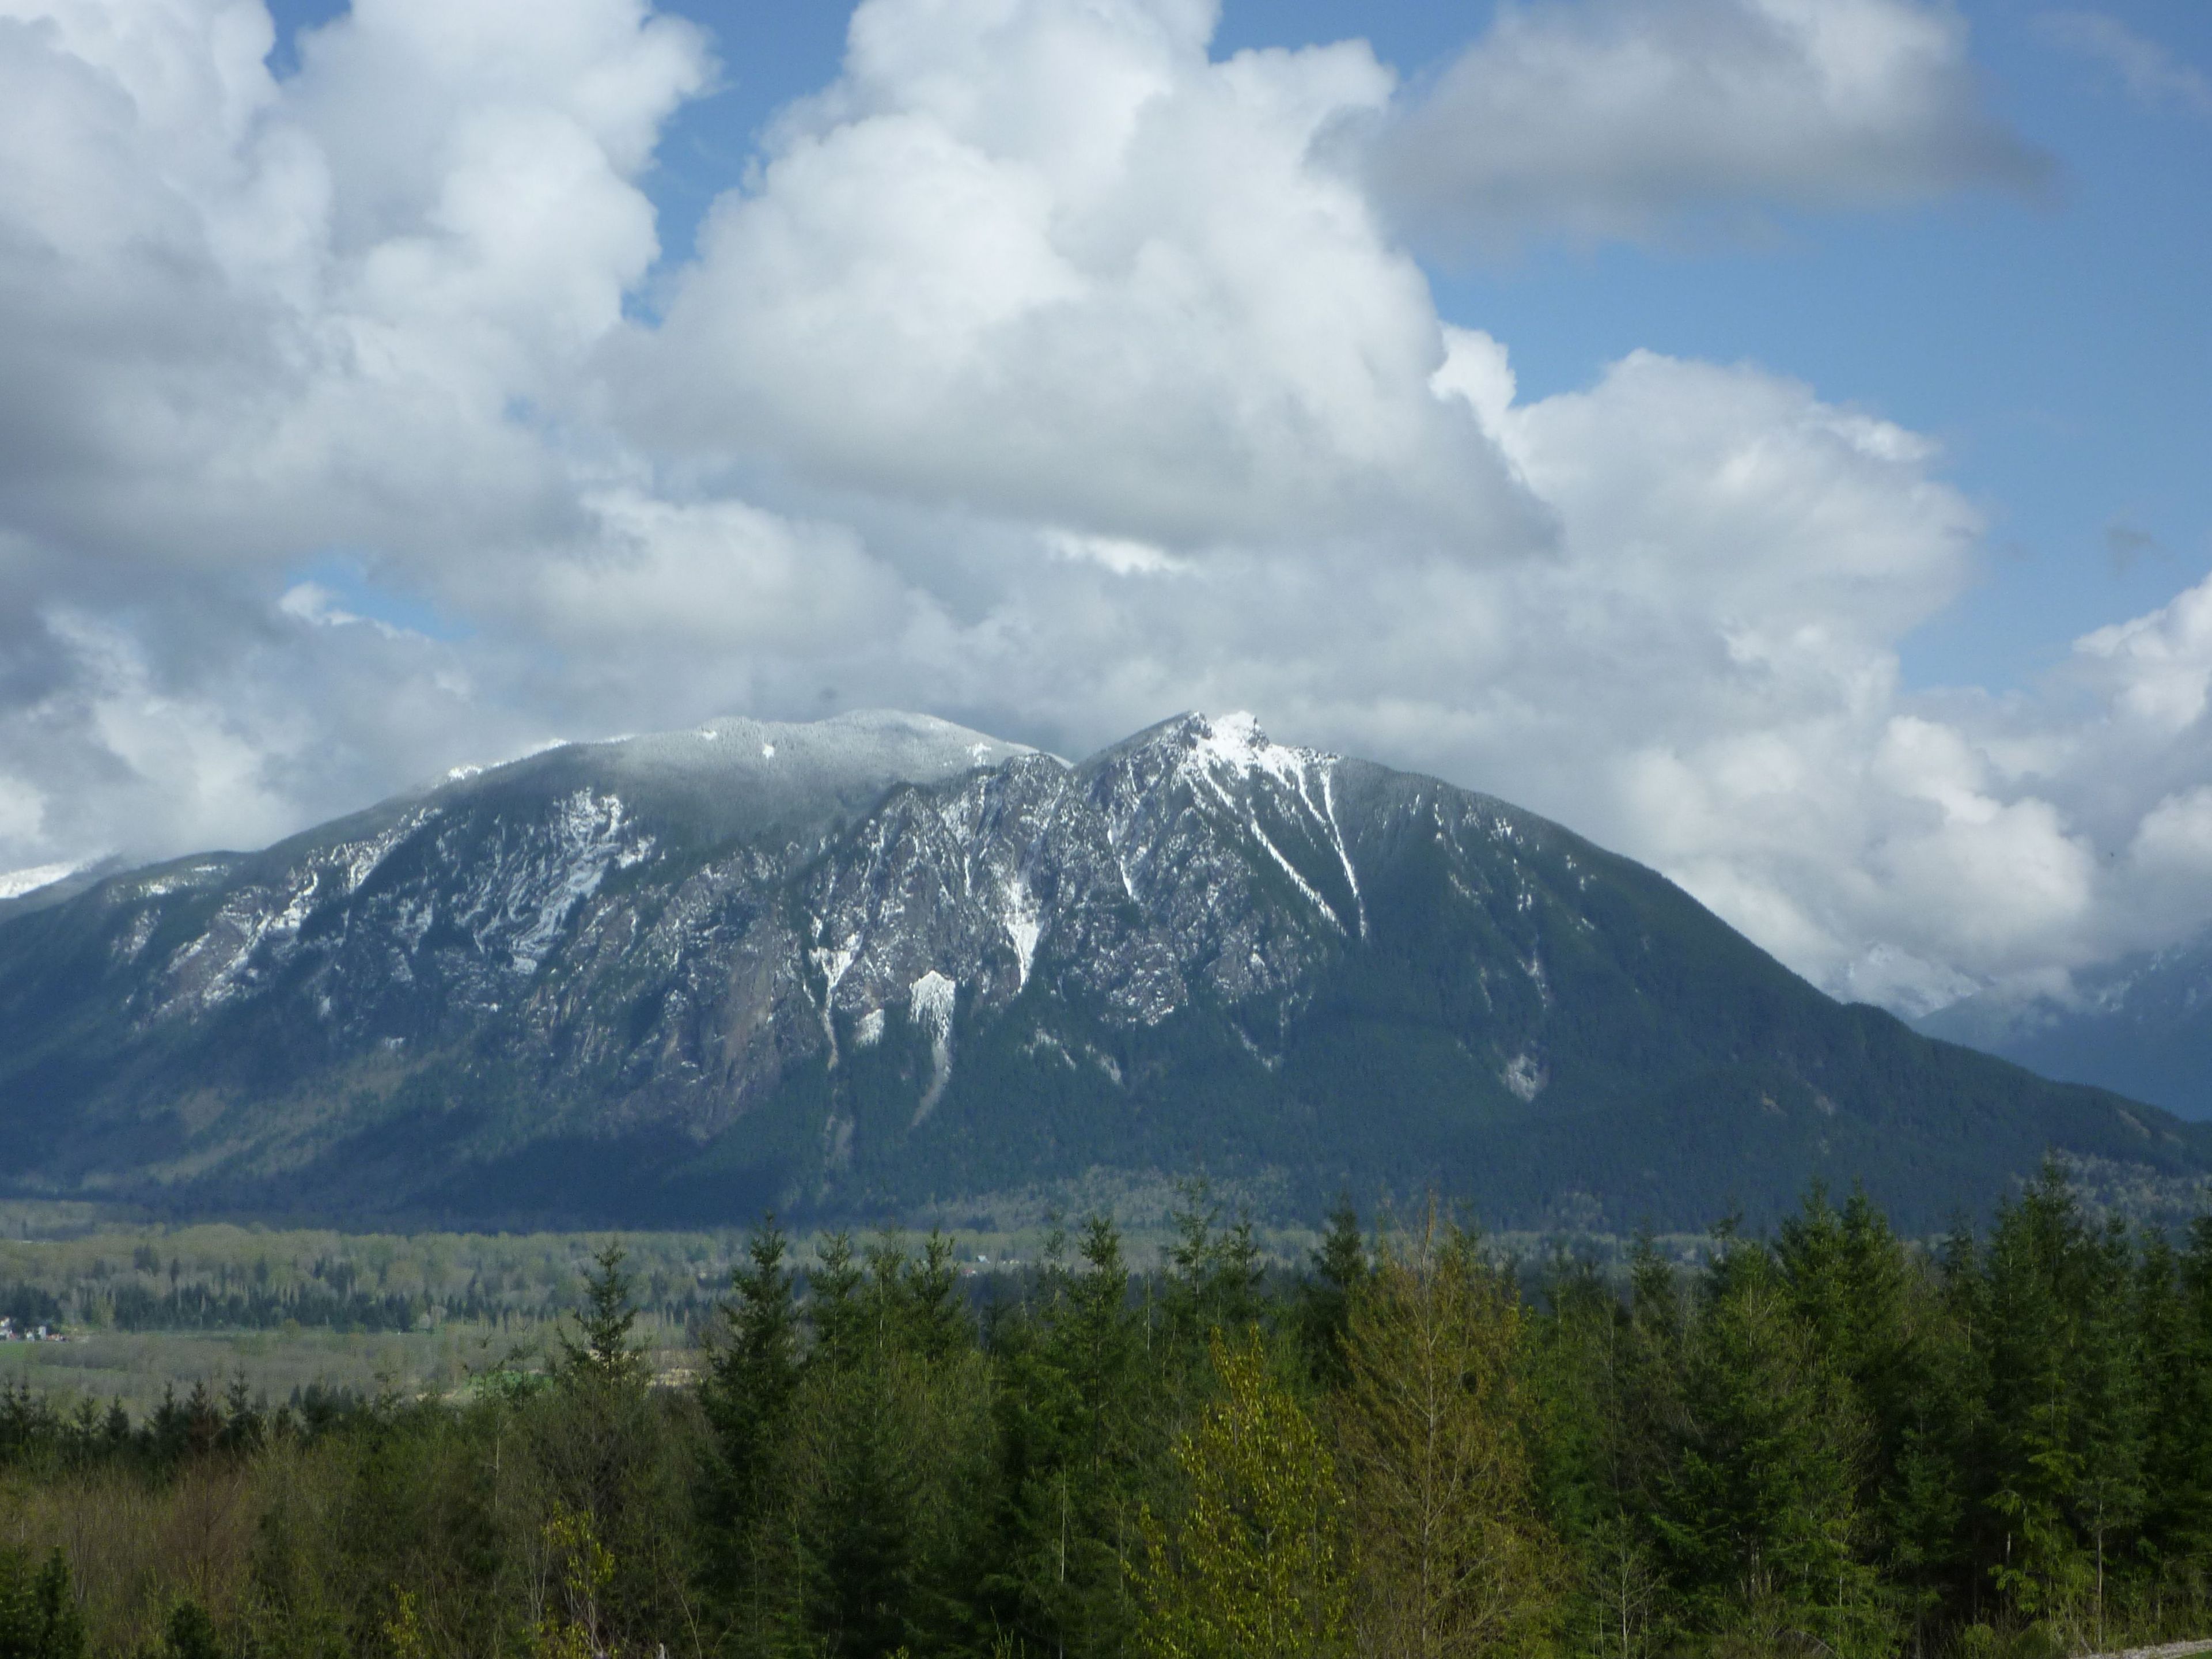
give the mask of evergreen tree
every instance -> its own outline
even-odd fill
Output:
[[[1561,1540],[1571,1569],[1560,1620],[1572,1651],[1631,1659],[1647,1650],[1657,1587],[1646,1517],[1650,1506],[1640,1476],[1647,1460],[1630,1436],[1636,1380],[1627,1310],[1591,1261],[1553,1260],[1544,1278],[1547,1316],[1530,1322],[1531,1474],[1540,1512]]]
[[[649,1377],[648,1365],[642,1348],[631,1340],[637,1316],[631,1279],[622,1268],[627,1253],[619,1241],[611,1241],[593,1255],[594,1270],[586,1277],[586,1306],[575,1315],[579,1329],[574,1337],[564,1330],[558,1334],[560,1374],[572,1384],[621,1389],[641,1388]]]
[[[1480,1259],[1472,1238],[1440,1223],[1432,1200],[1422,1232],[1410,1240],[1386,1239],[1371,1279],[1352,1298],[1337,1441],[1361,1559],[1356,1615],[1364,1650],[1413,1659],[1518,1654],[1539,1648],[1554,1613],[1555,1544],[1536,1514],[1521,1391],[1522,1304],[1510,1281]]]
[[[817,1376],[809,1392],[817,1452],[815,1491],[800,1506],[796,1526],[805,1631],[828,1659],[882,1659],[914,1644],[918,1635],[918,1549],[913,1525],[918,1497],[915,1449],[905,1441],[891,1380],[880,1364],[866,1364]]]
[[[188,1597],[177,1601],[164,1626],[163,1653],[166,1659],[222,1659],[221,1643],[212,1618],[198,1602]]]
[[[593,1593],[594,1625],[623,1644],[642,1641],[666,1613],[671,1584],[689,1575],[691,1535],[665,1523],[663,1517],[674,1494],[691,1486],[671,1461],[672,1445],[653,1395],[649,1357],[634,1335],[638,1311],[622,1244],[612,1240],[594,1255],[574,1335],[560,1332],[551,1396],[528,1423],[552,1503],[595,1551],[604,1549],[610,1565],[605,1585]]]
[[[807,1316],[812,1336],[810,1362],[842,1369],[857,1364],[870,1346],[870,1316],[861,1294],[866,1275],[855,1262],[850,1237],[842,1231],[827,1236],[817,1247],[817,1262],[809,1277]]]
[[[1854,1553],[1861,1522],[1855,1502],[1864,1432],[1846,1388],[1821,1362],[1811,1334],[1795,1316],[1773,1257],[1760,1247],[1725,1239],[1711,1263],[1682,1354],[1680,1441],[1660,1484],[1653,1524],[1686,1628],[1726,1639],[1746,1652],[1771,1652],[1814,1641],[1837,1653],[1881,1650],[1875,1582]]]
[[[219,1442],[225,1449],[235,1452],[248,1452],[259,1446],[265,1431],[264,1401],[256,1400],[244,1375],[234,1377],[225,1395]]]
[[[1202,1365],[1212,1333],[1238,1334],[1259,1320],[1264,1310],[1260,1291],[1262,1274],[1256,1241],[1249,1214],[1224,1231],[1220,1226],[1221,1211],[1203,1179],[1182,1186],[1183,1207],[1170,1217],[1177,1236],[1168,1254],[1168,1272],[1163,1305],[1166,1359],[1187,1376]]]
[[[2080,1429],[2079,1469],[2070,1505],[2094,1565],[2087,1621],[2091,1641],[2099,1650],[2105,1647],[2112,1569],[2128,1555],[2146,1503],[2143,1479],[2147,1444],[2143,1361],[2133,1255],[2124,1226],[2116,1219],[2087,1251],[2085,1264],[2086,1299],[2080,1323],[2079,1364],[2074,1385]]]
[[[1793,1310],[1809,1334],[1821,1364],[1847,1381],[1869,1430],[1856,1499],[1868,1557],[1886,1567],[1908,1617],[1923,1628],[1937,1617],[1966,1569],[1960,1536],[1966,1415],[1961,1394],[1968,1371],[1962,1346],[1949,1330],[1935,1286],[1860,1188],[1838,1213],[1816,1184],[1798,1214],[1781,1227],[1775,1247]]]
[[[895,1350],[905,1350],[912,1335],[913,1305],[907,1252],[900,1235],[887,1226],[863,1252],[862,1300],[866,1322],[865,1341],[878,1359]]]
[[[42,1567],[33,1573],[21,1552],[0,1547],[0,1659],[82,1659],[86,1648],[85,1633],[66,1562],[58,1548],[51,1553]]]
[[[2195,1222],[2185,1252],[2178,1254],[2161,1239],[2148,1244],[2138,1271],[2145,1389],[2145,1537],[2152,1605],[2162,1610],[2170,1602],[2202,1610],[2210,1600],[2205,1574],[2212,1561],[2212,1216]]]
[[[185,1447],[195,1457],[204,1457],[216,1448],[222,1435],[223,1421],[221,1411],[203,1378],[195,1380],[183,1409]]]
[[[1619,1489],[1625,1500],[1649,1515],[1659,1506],[1661,1486],[1684,1431],[1688,1320],[1682,1279],[1646,1231],[1638,1237],[1632,1247],[1627,1316],[1621,1348],[1621,1415],[1615,1452],[1619,1463]]]
[[[2027,1619],[2064,1618],[2087,1598],[2094,1576],[2071,1523],[2069,1508],[2085,1473],[2080,1405],[2075,1391],[2080,1371],[2081,1315],[2087,1301],[2089,1245],[2076,1201],[2056,1166],[2049,1166],[2017,1201],[2001,1205],[1989,1246],[1976,1333],[1986,1385],[1985,1506],[2002,1525],[2002,1537],[1987,1571],[2009,1606]]]
[[[799,1626],[807,1638],[833,1656],[883,1656],[903,1646],[917,1656],[947,1650],[970,1634],[986,1565],[979,1556],[992,1511],[980,1492],[988,1469],[988,1376],[958,1289],[951,1240],[933,1233],[917,1261],[887,1231],[865,1251],[865,1267],[854,1263],[849,1239],[837,1234],[823,1244],[808,1311],[815,1333],[793,1410],[795,1442],[792,1534],[797,1566]]]
[[[716,1436],[735,1516],[748,1517],[757,1512],[774,1448],[799,1381],[799,1325],[793,1273],[785,1266],[788,1242],[771,1215],[748,1239],[746,1260],[732,1272],[732,1297],[720,1310],[726,1338],[710,1352],[701,1387],[701,1402]]]
[[[788,1242],[771,1215],[749,1237],[745,1261],[732,1270],[731,1298],[722,1308],[725,1340],[710,1352],[700,1389],[701,1404],[714,1437],[717,1457],[710,1507],[725,1579],[720,1588],[749,1638],[761,1639],[775,1601],[770,1578],[779,1558],[769,1533],[779,1459],[800,1376],[799,1327],[793,1273],[786,1265]]]
[[[1353,1296],[1365,1283],[1370,1270],[1365,1244],[1360,1232],[1357,1213],[1346,1195],[1330,1212],[1322,1243],[1310,1255],[1308,1272],[1299,1285],[1297,1297],[1297,1333],[1310,1376],[1324,1388],[1340,1388],[1349,1377],[1343,1350]]]
[[[959,1289],[953,1239],[933,1229],[919,1258],[908,1263],[899,1284],[899,1302],[903,1327],[901,1340],[925,1363],[940,1365],[972,1349],[975,1340],[973,1321]]]
[[[1626,1305],[1589,1263],[1553,1263],[1550,1273],[1551,1316],[1540,1322],[1528,1345],[1534,1383],[1532,1474],[1547,1518],[1570,1553],[1568,1600],[1561,1613],[1563,1628],[1577,1650],[1627,1659],[1651,1651],[1670,1615],[1652,1519],[1683,1428],[1681,1370],[1686,1322],[1680,1276],[1644,1229],[1631,1246]]]
[[[1003,1531],[1006,1570],[996,1586],[1008,1595],[1010,1619],[1042,1650],[1081,1654],[1118,1652],[1127,1641],[1131,1611],[1123,1571],[1135,1498],[1148,1453],[1141,1320],[1130,1305],[1130,1280],[1117,1230],[1102,1215],[1086,1225],[1077,1272],[1064,1266],[1064,1239],[1049,1254],[1035,1315],[1006,1346],[1000,1413],[1000,1466],[1007,1509]]]

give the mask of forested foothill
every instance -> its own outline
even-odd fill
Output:
[[[619,1244],[604,1249],[552,1352],[482,1371],[457,1395],[311,1392],[273,1407],[243,1387],[197,1388],[143,1414],[10,1389],[0,1401],[0,1656],[528,1655],[1197,1659],[1302,1656],[2051,1656],[2212,1634],[2212,1215],[2176,1237],[2094,1219],[2054,1166],[1973,1230],[1928,1246],[1900,1237],[1863,1194],[1836,1204],[1818,1189],[1768,1237],[1723,1224],[1687,1268],[1642,1240],[1620,1270],[1567,1255],[1515,1262],[1437,1206],[1367,1224],[1346,1206],[1298,1271],[1267,1267],[1253,1231],[1195,1195],[1158,1272],[1132,1270],[1114,1223],[1095,1217],[1022,1274],[963,1279],[950,1238],[829,1237],[803,1251],[764,1222],[687,1368],[655,1372],[637,1340],[637,1292]]]

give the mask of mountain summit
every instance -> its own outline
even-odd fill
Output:
[[[1498,800],[1383,767],[1273,743],[1248,714],[1173,719],[1075,764],[938,720],[873,712],[799,726],[722,720],[690,732],[561,748],[386,804],[252,854],[212,854],[108,878],[76,895],[0,908],[0,1162],[19,1192],[131,1198],[173,1208],[487,1224],[742,1222],[768,1206],[818,1219],[970,1209],[1099,1171],[1231,1177],[1304,1214],[1336,1194],[1443,1188],[1498,1224],[1700,1225],[1731,1206],[1770,1214],[1813,1177],[1867,1187],[1908,1226],[1990,1200],[2051,1147],[2184,1176],[2212,1168],[2212,1132],[2092,1088],[2058,1085],[1823,996],[1655,873]]]

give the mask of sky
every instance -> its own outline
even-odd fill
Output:
[[[878,705],[921,709],[1074,757],[1184,708],[1252,709],[1273,737],[1418,769],[1515,800],[1660,869],[1825,989],[1917,1013],[1970,993],[2066,994],[2076,970],[2212,926],[2212,10],[2192,0],[1525,0],[1499,6],[1277,0],[866,0],[860,6],[683,0],[0,0],[0,891],[94,860],[255,845],[441,775],[561,739]]]

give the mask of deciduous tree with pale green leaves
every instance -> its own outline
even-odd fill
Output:
[[[1145,1554],[1137,1576],[1144,1611],[1139,1631],[1142,1650],[1155,1659],[1328,1659],[1348,1646],[1351,1563],[1345,1504],[1333,1459],[1318,1430],[1287,1389],[1269,1376],[1266,1352],[1255,1333],[1233,1343],[1215,1334],[1208,1349],[1221,1392],[1193,1430],[1176,1443],[1173,1457],[1185,1488],[1180,1511],[1165,1519],[1143,1512]]]

